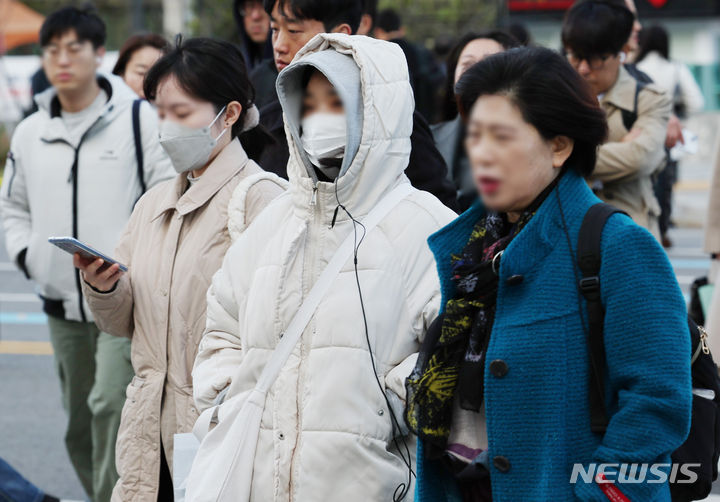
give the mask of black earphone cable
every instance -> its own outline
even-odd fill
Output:
[[[358,266],[358,251],[367,233],[364,225],[359,221],[354,218],[344,205],[340,203],[337,188],[337,178],[334,184],[337,205],[332,219],[331,228],[334,226],[339,209],[342,209],[353,223],[354,241],[354,270],[363,318],[366,341],[373,371],[378,387],[382,394],[389,411],[393,427],[400,433],[401,429],[400,425],[378,375],[376,364],[370,341],[368,324],[359,277]],[[393,494],[393,502],[399,502],[405,499],[409,492],[412,484],[412,479],[416,475],[412,468],[412,456],[405,437],[401,435],[402,445],[404,448],[404,453],[401,448],[397,436],[393,435],[393,442],[403,462],[408,469],[408,480],[398,485]],[[357,238],[357,229],[358,225],[362,228],[363,232],[359,240]]]

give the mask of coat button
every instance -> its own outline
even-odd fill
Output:
[[[492,375],[496,377],[501,378],[505,376],[508,372],[508,366],[506,362],[502,360],[498,359],[499,360],[493,360],[490,364],[489,368]]]
[[[506,457],[502,456],[495,456],[493,459],[493,465],[501,472],[505,473],[509,471],[511,466],[510,461]]]
[[[511,275],[506,281],[507,284],[512,286],[521,284],[524,280],[524,276],[522,275]]]

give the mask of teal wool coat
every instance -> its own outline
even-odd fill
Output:
[[[607,357],[605,372],[606,398],[610,422],[604,437],[590,431],[588,347],[580,315],[586,319],[585,303],[577,289],[576,249],[579,229],[587,209],[599,201],[581,177],[569,170],[532,219],[507,248],[501,260],[496,315],[486,359],[484,396],[486,408],[493,502],[608,501],[595,482],[570,483],[574,464],[581,464],[586,473],[590,463],[670,463],[670,454],[688,437],[691,415],[690,345],[684,300],[666,255],[652,235],[620,213],[610,217],[602,236],[601,298],[606,311],[604,340]],[[462,250],[474,225],[485,211],[478,203],[427,240],[436,258],[444,305],[454,296],[450,256]],[[460,500],[455,483],[438,461],[423,457],[423,443],[419,440],[416,494],[417,502],[452,502]],[[669,483],[643,483],[615,485],[632,501],[670,501]]]

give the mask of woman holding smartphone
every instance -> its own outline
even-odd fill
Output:
[[[128,267],[128,273],[121,272],[117,264],[104,268],[102,260],[89,261],[75,254],[75,265],[83,271],[84,291],[98,324],[108,333],[132,338],[132,359],[135,376],[128,389],[117,442],[117,467],[121,477],[113,492],[113,501],[142,501],[173,500],[172,469],[173,435],[191,431],[198,414],[194,405],[191,373],[197,348],[205,326],[206,306],[205,294],[233,236],[237,236],[269,202],[283,191],[284,181],[263,171],[252,159],[272,140],[259,129],[253,90],[240,52],[228,42],[200,38],[181,41],[149,70],[144,85],[145,95],[156,105],[160,119],[160,140],[179,176],[151,190],[139,200],[113,258]],[[235,224],[228,225],[229,215]]]

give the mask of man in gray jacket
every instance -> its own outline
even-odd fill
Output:
[[[69,417],[65,440],[70,459],[90,499],[96,502],[108,502],[117,477],[114,460],[116,437],[127,386],[133,374],[130,358],[130,342],[99,331],[82,296],[80,278],[72,264],[72,256],[48,244],[50,236],[73,236],[108,254],[112,253],[137,200],[145,189],[171,177],[175,172],[157,140],[157,115],[147,102],[136,102],[137,96],[117,77],[97,73],[104,54],[105,24],[94,13],[68,6],[47,17],[40,31],[44,69],[53,87],[35,97],[39,110],[19,124],[12,139],[0,195],[0,206],[9,254],[26,276],[36,282],[47,315],[64,404]]]

